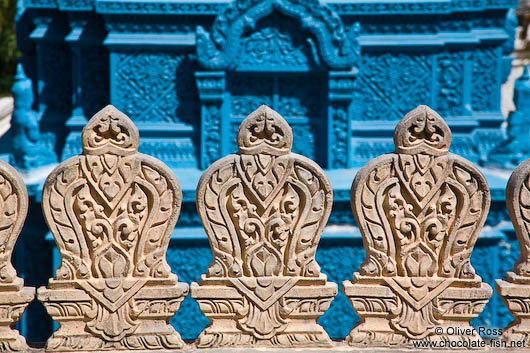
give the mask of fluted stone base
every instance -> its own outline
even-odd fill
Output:
[[[31,287],[22,287],[22,289],[18,291],[14,291],[0,292],[0,351],[4,352],[23,351],[27,350],[28,346],[24,337],[20,335],[18,331],[12,328],[12,327],[20,318],[29,304],[35,298],[35,288]]]
[[[492,288],[487,283],[478,283],[473,287],[465,287],[456,280],[449,284],[432,280],[427,289],[423,292],[424,298],[419,298],[419,292],[412,292],[412,296],[405,291],[399,294],[383,278],[362,278],[356,275],[356,281],[343,281],[343,292],[347,297],[361,320],[351,331],[346,338],[346,343],[355,347],[393,347],[414,348],[414,341],[443,341],[444,346],[451,345],[451,342],[466,341],[480,346],[482,339],[477,332],[468,322],[481,313],[492,294]]]
[[[162,280],[158,287],[148,282],[145,286],[139,289],[122,303],[117,302],[114,307],[100,298],[96,299],[85,291],[80,289],[62,288],[60,281],[50,282],[50,287],[53,283],[53,289],[42,287],[38,289],[38,298],[43,304],[51,317],[59,323],[60,327],[48,340],[46,344],[46,350],[59,352],[80,351],[146,350],[163,350],[182,349],[185,345],[179,334],[168,323],[169,319],[174,316],[188,292],[188,285],[184,283],[174,283],[170,285]],[[114,332],[116,336],[109,336]]]
[[[526,348],[530,346],[530,278],[526,278],[518,276],[513,272],[507,272],[507,280],[497,279],[495,283],[497,293],[502,297],[504,302],[510,313],[515,319],[503,330],[501,338],[509,343],[523,341]]]
[[[250,290],[238,289],[232,279],[221,280],[203,281],[191,284],[191,295],[198,303],[203,314],[210,319],[210,325],[198,336],[197,347],[249,347],[253,346],[268,347],[332,347],[332,342],[328,335],[316,321],[329,307],[331,302],[337,293],[337,284],[318,279],[276,278],[284,284],[278,284],[268,298],[259,291],[256,297]],[[288,288],[290,281],[296,283]]]

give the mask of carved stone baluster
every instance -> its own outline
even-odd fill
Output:
[[[80,351],[170,349],[182,348],[184,344],[179,334],[167,323],[177,310],[188,291],[187,284],[178,282],[177,276],[172,273],[166,261],[166,250],[180,211],[182,195],[179,183],[169,168],[154,158],[138,153],[139,131],[129,118],[111,106],[107,106],[89,121],[82,132],[82,154],[69,159],[58,166],[48,177],[43,188],[42,202],[44,215],[54,237],[61,256],[61,263],[54,278],[50,279],[48,286],[39,288],[38,297],[54,320],[61,326],[46,343],[47,351]]]
[[[530,229],[530,159],[525,159],[513,172],[508,182],[506,190],[506,200],[507,206],[519,244],[520,250],[520,254],[519,258],[514,265],[513,271],[507,272],[505,280],[497,279],[495,284],[497,293],[502,297],[510,313],[516,319],[507,326],[503,331],[501,338],[509,342],[514,341],[524,341],[527,348],[530,342]]]
[[[419,106],[404,117],[398,124],[394,133],[395,153],[383,155],[371,161],[357,173],[351,189],[351,205],[362,234],[366,255],[359,272],[354,272],[354,280],[343,281],[343,291],[361,319],[347,337],[347,342],[354,346],[410,346],[414,340],[447,341],[460,341],[464,339],[481,340],[468,323],[480,313],[492,294],[492,289],[475,272],[470,262],[471,252],[486,218],[490,203],[489,189],[484,177],[475,166],[465,159],[448,152],[451,141],[450,129],[439,115],[428,107]]]
[[[332,203],[332,188],[326,176],[315,162],[291,152],[293,140],[291,128],[281,116],[267,106],[262,106],[243,121],[237,133],[238,154],[231,154],[217,161],[206,170],[200,180],[196,194],[197,208],[210,242],[214,258],[206,274],[202,275],[200,283],[191,283],[191,294],[210,321],[210,325],[201,333],[197,341],[198,347],[241,346],[329,346],[331,342],[327,334],[316,321],[327,309],[337,293],[337,285],[328,281],[314,258],[321,234],[330,214]]]
[[[24,183],[15,169],[6,163],[0,160],[0,351],[24,351],[28,349],[25,339],[15,330],[10,327],[19,320],[29,303],[35,298],[35,287],[24,287],[24,280],[19,278],[11,262],[12,253],[16,242],[23,226],[28,212],[28,194]]]

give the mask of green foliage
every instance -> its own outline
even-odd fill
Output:
[[[0,96],[6,95],[8,93],[13,82],[13,78],[15,73],[18,53],[16,46],[15,29],[16,0],[0,0]]]

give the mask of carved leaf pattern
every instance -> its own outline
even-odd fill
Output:
[[[428,119],[417,119],[406,129],[396,128],[397,133],[401,132],[405,135],[394,138],[407,146],[417,145],[423,147],[427,152],[407,154],[403,153],[385,156],[385,160],[368,172],[360,184],[361,192],[359,223],[363,232],[367,250],[367,255],[361,267],[361,274],[373,276],[401,276],[474,278],[474,271],[469,262],[470,255],[487,209],[488,195],[480,181],[474,176],[478,173],[470,164],[447,153],[440,155],[427,153],[430,149],[437,148],[441,151],[448,149],[447,141],[436,117],[432,116]]]
[[[12,284],[17,278],[17,274],[11,263],[12,254],[15,244],[25,220],[27,212],[28,202],[27,192],[24,184],[14,169],[6,163],[0,162],[0,284]]]
[[[296,308],[285,304],[284,295],[297,284],[300,277],[322,280],[323,276],[315,259],[315,254],[320,237],[331,211],[332,189],[325,175],[315,163],[305,157],[292,153],[292,131],[284,119],[270,108],[262,106],[243,121],[238,130],[237,138],[239,154],[226,156],[208,168],[202,176],[197,189],[197,208],[209,239],[213,254],[213,260],[206,277],[226,280],[228,286],[236,288],[244,297],[242,306],[238,311],[237,326],[256,340],[273,340],[286,328],[288,314]],[[217,339],[199,339],[201,346],[214,345]]]
[[[62,259],[61,265],[57,271],[57,279],[76,279],[130,277],[170,277],[169,267],[165,262],[164,256],[168,243],[173,221],[179,210],[180,196],[175,194],[175,184],[162,173],[160,163],[136,152],[138,145],[138,132],[127,117],[113,108],[107,107],[93,118],[83,132],[84,154],[70,160],[58,168],[48,179],[44,189],[43,200],[49,211],[46,218],[57,241]]]
[[[434,333],[436,327],[442,324],[443,316],[436,298],[455,282],[464,283],[462,287],[476,287],[481,283],[470,262],[470,256],[489,209],[489,191],[485,180],[477,168],[467,161],[448,152],[451,141],[450,130],[441,117],[427,106],[419,106],[404,117],[396,127],[394,137],[396,153],[384,155],[372,161],[360,170],[356,177],[351,190],[353,210],[363,236],[366,257],[356,278],[359,282],[373,284],[376,277],[396,295],[396,306],[389,308],[389,324],[393,331],[409,339],[422,339]],[[351,343],[361,342],[365,334],[355,328],[348,338]]]
[[[62,280],[71,280],[77,278],[87,278],[90,274],[89,269],[91,265],[85,241],[83,239],[79,239],[71,220],[70,216],[67,212],[67,194],[71,195],[77,193],[80,189],[79,183],[74,183],[80,177],[80,163],[76,161],[71,167],[65,168],[58,173],[54,184],[48,187],[49,193],[49,201],[43,197],[43,205],[46,200],[49,207],[50,219],[46,217],[48,224],[52,221],[56,229],[56,241],[61,257],[61,263],[56,272],[56,278]]]
[[[227,156],[222,167],[214,172],[205,187],[204,198],[205,210],[201,212],[214,252],[214,261],[209,269],[209,276],[221,277],[226,276],[303,276],[314,277],[320,274],[319,268],[314,259],[319,234],[324,226],[323,218],[329,205],[328,196],[329,190],[322,186],[317,176],[300,163],[287,156],[278,157],[262,155],[246,156]],[[263,170],[260,159],[268,159],[269,170]]]
[[[214,260],[209,269],[209,276],[310,276],[319,276],[319,269],[313,257],[325,222],[330,194],[328,184],[320,182],[322,175],[315,174],[313,166],[302,157],[288,153],[292,145],[292,134],[287,124],[267,107],[262,107],[243,122],[238,132],[239,155],[231,155],[213,165],[204,175],[210,175],[209,179],[201,181],[197,192],[205,206],[198,209],[211,242]]]
[[[112,106],[108,106],[94,116],[83,130],[83,154],[66,161],[50,174],[43,189],[43,207],[46,220],[55,238],[61,257],[61,264],[57,270],[55,279],[49,282],[60,281],[83,289],[94,301],[91,309],[85,311],[86,329],[105,341],[118,342],[135,331],[139,324],[139,314],[132,298],[150,279],[162,278],[177,281],[165,259],[170,236],[179,214],[182,195],[178,183],[164,165],[155,159],[138,153],[138,131],[130,120]]]
[[[394,138],[397,153],[381,156],[361,169],[352,186],[352,207],[363,236],[367,256],[361,266],[360,276],[380,277],[397,295],[397,305],[392,309],[391,326],[411,339],[420,339],[430,335],[440,322],[435,298],[457,279],[475,282],[479,279],[470,263],[470,256],[489,209],[489,192],[485,179],[473,165],[460,157],[448,153],[451,140],[450,130],[441,117],[428,107],[420,106],[405,116],[396,126]]]
[[[61,265],[56,272],[57,279],[75,279],[127,277],[166,277],[170,275],[170,270],[164,259],[167,234],[170,230],[169,221],[174,211],[174,192],[168,189],[168,181],[155,169],[128,157],[118,157],[116,161],[116,169],[112,175],[101,163],[102,156],[86,156],[90,158],[81,157],[75,162],[59,173],[55,182],[50,187],[49,204],[53,223],[57,230],[57,240],[62,257]],[[110,195],[123,197],[118,201]],[[88,174],[84,174],[82,166],[86,167]],[[124,178],[127,174],[128,180],[126,186]],[[93,158],[98,158],[97,164]],[[97,181],[90,182],[91,178]]]
[[[530,176],[528,172],[528,159],[519,165],[513,173],[508,183],[507,190],[507,202],[511,217],[518,240],[520,249],[520,255],[514,265],[514,272],[518,275],[524,277],[530,277],[530,239],[529,235],[530,231]]]

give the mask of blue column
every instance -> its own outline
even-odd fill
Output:
[[[327,148],[327,167],[332,169],[341,168],[349,168],[352,164],[352,140],[352,133],[351,129],[352,115],[351,107],[352,103],[355,77],[357,70],[352,71],[330,71],[328,85],[328,116],[327,135],[328,139]]]
[[[228,117],[229,111],[226,100],[226,73],[223,71],[210,71],[206,72],[196,72],[195,76],[200,98],[201,110],[200,139],[200,167],[204,169],[223,156],[228,153],[229,143]]]

